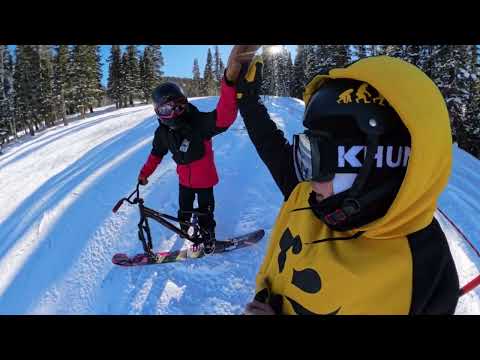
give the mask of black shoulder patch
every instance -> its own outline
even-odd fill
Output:
[[[291,231],[287,228],[284,232],[279,242],[279,245],[281,250],[278,256],[278,262],[280,274],[283,271],[286,260],[287,255],[287,251],[291,248],[293,253],[296,254],[300,253],[302,249],[302,245],[301,240],[299,234],[294,238],[291,233]]]
[[[282,251],[287,251],[293,244],[293,237],[289,229],[287,228],[284,232],[280,240],[279,244]]]
[[[309,268],[299,271],[294,270],[291,283],[297,287],[305,292],[313,294],[319,292],[321,288],[321,279],[318,273],[314,269]]]
[[[283,272],[286,260],[286,253],[285,251],[281,251],[278,256],[278,260],[279,270],[280,273]]]
[[[298,254],[301,252],[302,248],[302,243],[300,238],[301,237],[297,235],[293,240],[292,251],[294,254]]]

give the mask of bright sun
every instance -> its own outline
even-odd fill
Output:
[[[268,52],[273,55],[279,54],[282,50],[282,46],[280,45],[272,45],[274,46],[269,46],[268,48]]]

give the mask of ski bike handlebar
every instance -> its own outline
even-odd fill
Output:
[[[201,228],[198,217],[207,215],[209,214],[197,210],[189,211],[181,211],[183,213],[192,215],[192,221],[185,221],[171,215],[160,213],[148,207],[144,206],[144,200],[140,197],[140,193],[139,189],[140,183],[138,182],[135,189],[130,195],[119,200],[113,208],[112,210],[115,214],[125,201],[133,205],[138,204],[140,213],[140,221],[138,224],[138,236],[143,246],[145,253],[152,257],[156,256],[153,251],[152,239],[150,229],[148,222],[149,217],[175,233],[181,237],[198,244],[200,238],[204,238],[208,235],[207,231]],[[176,226],[167,220],[176,222],[185,227],[188,227],[188,231],[185,230]],[[131,198],[135,195],[134,199]]]
[[[140,183],[138,181],[136,188],[128,197],[120,199],[113,208],[112,210],[115,214],[123,204],[124,201],[126,201],[130,203],[131,204],[137,204],[140,198],[139,193],[139,187]],[[132,201],[129,199],[135,194],[137,195],[135,199]]]
[[[141,202],[143,203],[143,199],[141,197],[140,199],[139,190],[140,183],[138,182],[136,186],[136,189],[127,197],[120,199],[112,209],[112,210],[115,214],[123,204],[124,200],[131,204],[134,205]],[[203,212],[201,212],[197,210],[187,211],[185,210],[180,212],[187,214],[194,214],[198,216],[206,216],[210,214]],[[179,219],[167,214],[160,214],[164,217],[175,221]],[[130,200],[133,195],[135,195],[136,193],[136,197],[132,200]]]

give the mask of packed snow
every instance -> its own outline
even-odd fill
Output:
[[[249,139],[240,115],[230,129],[213,140],[215,157],[220,183],[215,187],[217,238],[238,235],[260,228],[266,229],[266,236],[259,244],[233,252],[180,263],[128,268],[117,267],[111,263],[111,256],[118,252],[133,254],[143,251],[137,236],[138,208],[125,204],[116,215],[111,210],[117,200],[133,192],[139,170],[148,156],[157,122],[151,104],[115,110],[111,107],[96,110],[94,114],[83,120],[72,120],[69,126],[59,125],[4,148],[0,160],[0,314],[241,314],[244,306],[254,296],[255,276],[263,257],[271,229],[282,202],[282,197],[268,171],[259,158]],[[480,170],[480,161],[454,146],[454,165],[449,185],[442,195],[439,205],[475,245],[480,249],[480,226],[477,221],[480,208]],[[178,180],[173,160],[167,155],[150,179],[150,183],[140,189],[146,205],[164,213],[176,214],[178,203]],[[480,273],[480,259],[449,222],[438,213],[438,218],[448,237],[463,285]],[[265,102],[273,119],[288,137],[302,130],[301,119],[304,108],[303,102],[294,98],[266,97]],[[155,249],[164,251],[185,247],[184,241],[151,220]],[[480,314],[480,287],[461,298],[456,313],[461,314]],[[215,109],[218,96],[190,99],[202,112]]]

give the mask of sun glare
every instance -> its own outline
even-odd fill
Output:
[[[273,55],[275,55],[279,54],[282,50],[282,46],[280,45],[273,45],[268,47],[268,52]]]

